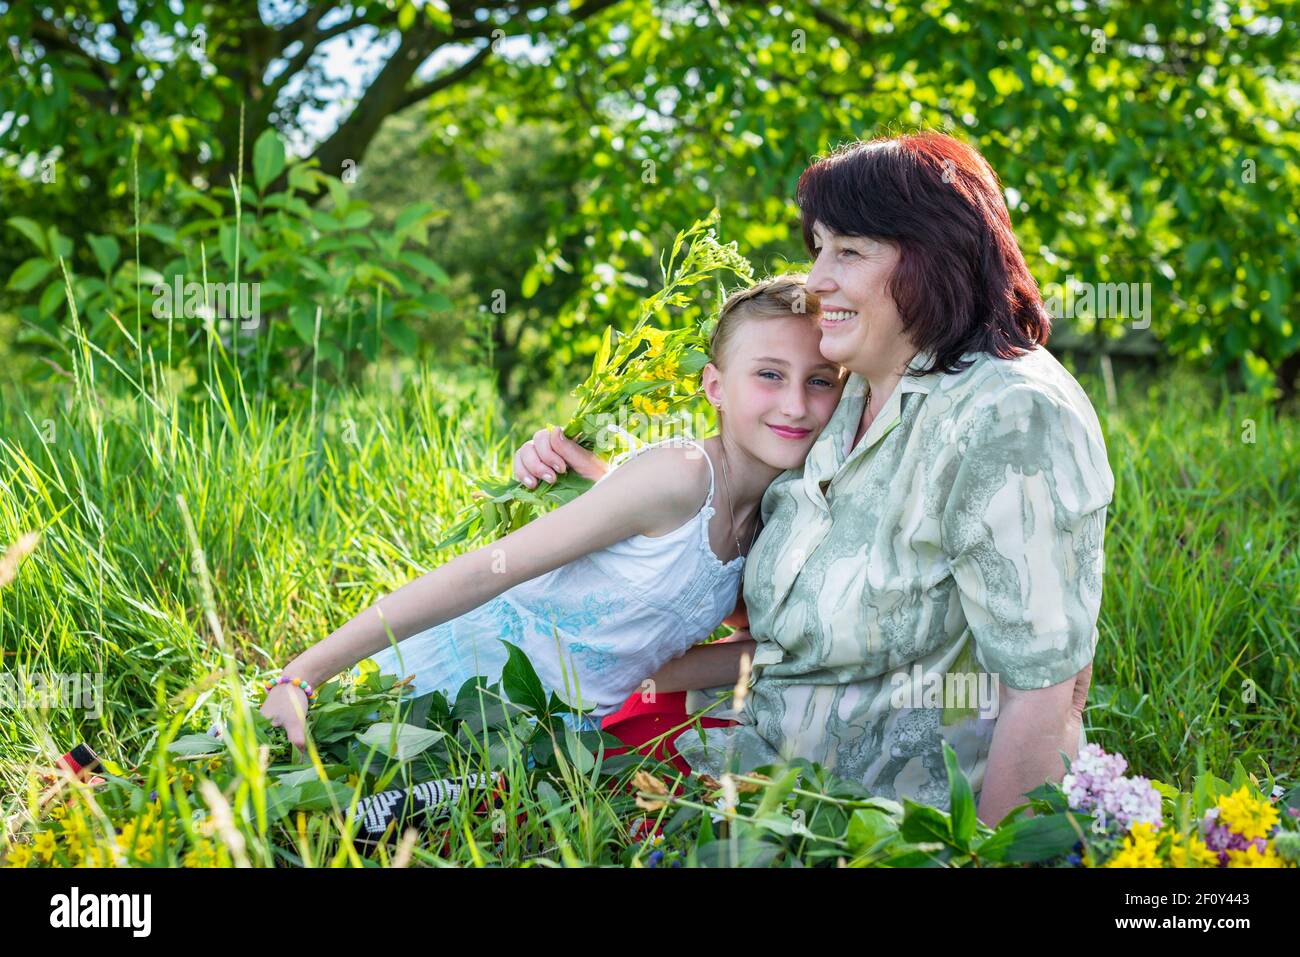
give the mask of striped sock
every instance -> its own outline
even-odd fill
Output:
[[[355,839],[358,843],[369,845],[377,843],[395,820],[396,826],[391,833],[395,836],[406,823],[417,824],[447,817],[464,789],[489,784],[498,785],[501,775],[493,771],[490,775],[473,774],[457,779],[443,779],[424,782],[407,789],[389,790],[365,797],[358,804],[357,817],[361,824]]]

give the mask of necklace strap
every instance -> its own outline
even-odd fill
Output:
[[[731,520],[731,530],[737,547],[738,557],[748,554],[741,547],[739,538],[735,536],[736,526],[734,514],[733,499],[725,457],[725,450],[722,450],[722,470],[727,487],[729,511]],[[756,519],[751,535],[750,550],[756,537],[757,527]]]

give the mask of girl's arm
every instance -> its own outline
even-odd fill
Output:
[[[461,615],[513,587],[596,550],[664,525],[678,515],[683,523],[701,505],[708,488],[707,462],[692,450],[665,446],[637,456],[576,498],[493,543],[457,557],[387,595],[287,664],[283,673],[316,686],[389,645],[388,629],[398,641]]]
[[[756,643],[746,628],[710,644],[699,644],[690,648],[682,655],[664,664],[650,679],[654,693],[666,693],[736,684],[739,677],[741,656],[747,654],[752,663]]]

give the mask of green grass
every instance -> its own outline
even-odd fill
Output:
[[[507,475],[509,452],[539,423],[519,422],[506,434],[485,379],[428,370],[404,375],[395,391],[384,373],[362,391],[334,392],[310,383],[315,400],[287,413],[216,385],[204,402],[186,405],[171,399],[149,371],[148,396],[84,340],[74,379],[53,395],[8,390],[0,407],[0,549],[37,530],[41,541],[0,594],[0,643],[7,673],[103,673],[105,711],[96,721],[73,709],[10,708],[0,724],[0,786],[8,841],[30,802],[31,772],[82,739],[102,755],[166,780],[155,750],[173,735],[204,730],[235,679],[223,679],[221,646],[241,665],[244,688],[387,593],[451,557],[431,549],[469,496],[471,474],[483,469]],[[1132,770],[1188,789],[1199,764],[1226,776],[1234,759],[1259,773],[1261,757],[1284,780],[1297,775],[1297,667],[1300,662],[1300,483],[1300,421],[1178,369],[1119,377],[1115,408],[1107,407],[1099,379],[1081,377],[1101,416],[1117,487],[1106,533],[1106,576],[1087,726],[1088,738],[1127,756]],[[511,797],[538,822],[494,850],[478,823],[451,830],[446,860],[553,863],[628,861],[608,850],[631,797],[609,797],[574,774],[565,793]],[[356,862],[323,816],[284,819],[282,831],[236,814],[252,862]],[[236,763],[242,784],[225,797],[242,808],[264,779],[251,744]],[[434,865],[444,859],[422,844],[413,857]],[[1245,419],[1254,420],[1255,442],[1242,442]],[[191,521],[202,555],[196,559],[186,524]],[[516,754],[510,780],[522,780]]]

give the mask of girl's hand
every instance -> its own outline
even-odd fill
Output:
[[[268,694],[259,711],[275,726],[282,726],[286,731],[288,739],[294,747],[305,751],[305,717],[309,704],[306,693],[296,685],[286,684],[278,684]]]
[[[601,458],[565,436],[560,428],[538,430],[533,437],[516,451],[513,461],[514,478],[533,489],[539,481],[556,482],[556,474],[566,472],[571,466],[578,475],[594,482],[604,476],[608,470],[608,463]]]

